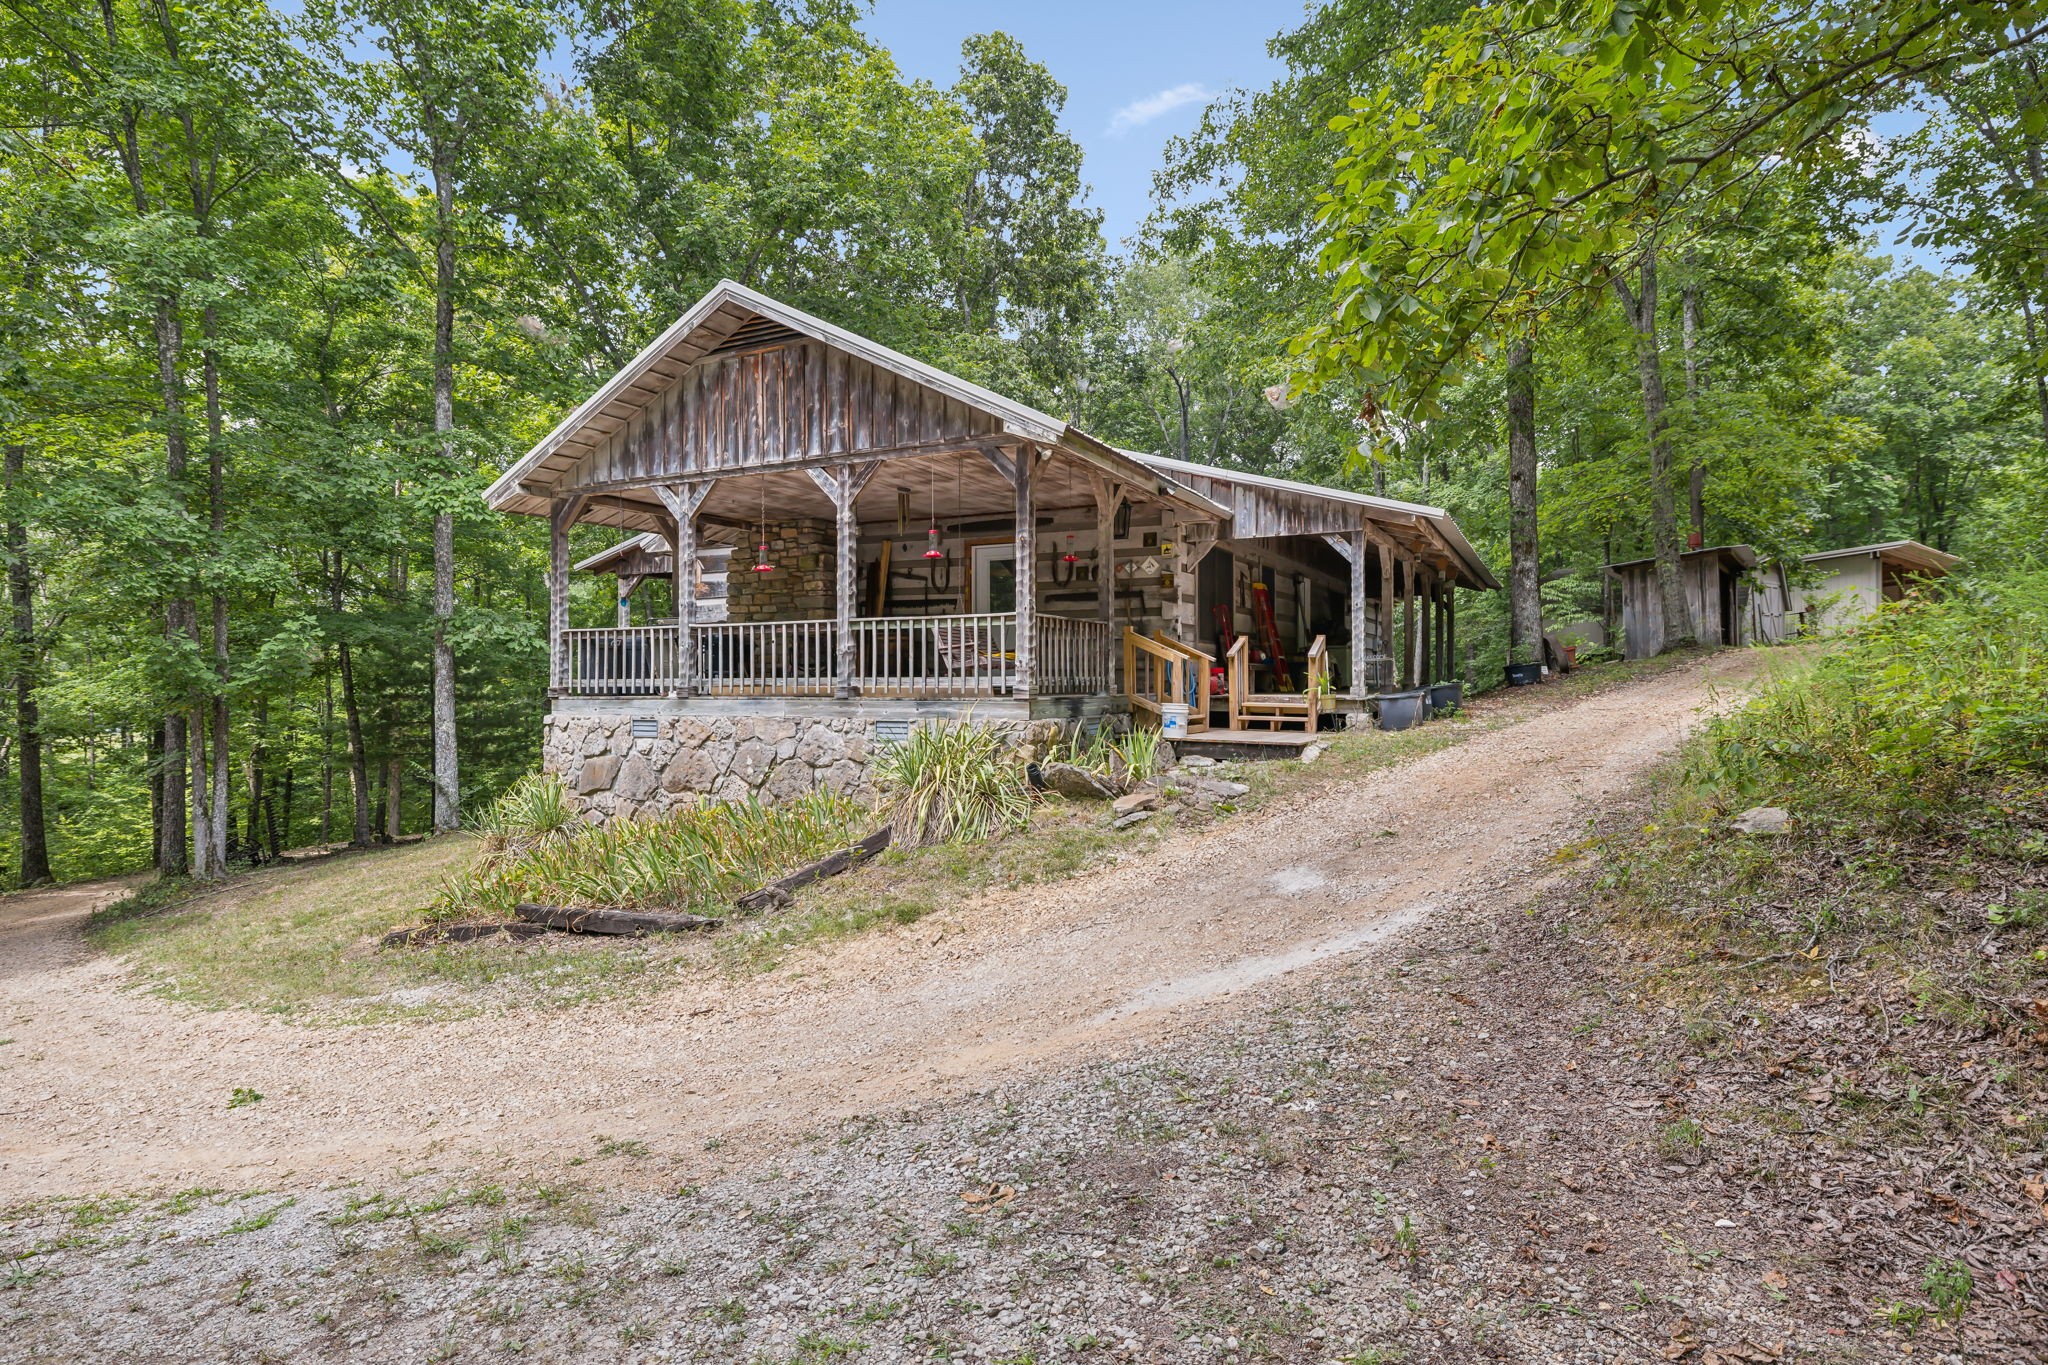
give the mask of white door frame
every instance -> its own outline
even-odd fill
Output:
[[[1016,552],[1014,541],[976,543],[970,547],[971,563],[969,609],[977,614],[990,612],[990,568],[995,562],[1010,561],[1014,567]]]

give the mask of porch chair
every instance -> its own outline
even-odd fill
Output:
[[[934,646],[941,662],[951,676],[986,678],[992,683],[1007,683],[1012,657],[1009,653],[990,651],[992,626],[971,625],[935,625],[931,628]]]

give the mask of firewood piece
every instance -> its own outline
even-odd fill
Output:
[[[752,913],[785,906],[791,902],[795,891],[813,882],[841,874],[877,855],[889,846],[892,835],[891,827],[885,825],[859,843],[831,854],[763,887],[740,896],[735,903],[740,911]]]
[[[380,947],[425,946],[445,942],[468,942],[499,936],[522,939],[540,936],[547,931],[546,926],[521,922],[495,922],[431,924],[393,931],[380,939]]]
[[[522,903],[514,906],[514,913],[521,921],[575,933],[636,936],[657,933],[715,928],[723,923],[722,919],[686,914],[633,911],[617,909],[548,906]]]

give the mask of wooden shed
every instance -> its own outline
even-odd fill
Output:
[[[1681,555],[1680,569],[1697,640],[1707,646],[1736,646],[1750,643],[1754,637],[1752,616],[1753,574],[1760,560],[1749,545],[1729,545],[1689,551]],[[1607,565],[1620,582],[1623,654],[1631,660],[1654,656],[1665,647],[1666,625],[1653,557]]]

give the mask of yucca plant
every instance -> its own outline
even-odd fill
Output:
[[[600,826],[557,825],[544,837],[505,834],[509,842],[484,854],[470,870],[448,881],[432,913],[440,919],[475,914],[506,916],[520,902],[583,906],[714,910],[736,895],[859,839],[867,819],[859,802],[818,791],[785,806],[767,807],[752,799],[739,803],[702,802],[660,816],[616,821]],[[516,810],[507,814],[504,830],[529,828],[516,824]]]
[[[1031,805],[1020,768],[1004,737],[988,727],[970,722],[918,726],[905,740],[882,750],[870,770],[885,794],[879,809],[892,828],[892,841],[903,848],[947,842],[973,842],[1024,822]]]

